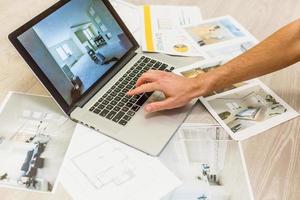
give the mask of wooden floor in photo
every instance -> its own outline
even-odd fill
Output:
[[[255,199],[262,200],[296,200],[300,199],[300,118],[298,118],[271,129],[259,135],[242,142],[251,183],[254,193]],[[287,0],[283,1],[273,0],[254,0],[250,1],[240,0],[171,0],[167,1],[157,0],[130,0],[130,2],[137,4],[144,4],[196,5],[200,7],[204,19],[230,14],[235,18],[256,37],[261,40],[282,26],[300,17],[300,2],[297,0]],[[0,0],[0,22],[1,26],[0,37],[0,100],[1,102],[10,90],[38,94],[48,94],[42,86],[34,76],[25,62],[9,42],[7,38],[8,34],[56,2],[56,0],[13,0]],[[300,63],[283,70],[263,77],[260,79],[274,91],[291,106],[299,112],[300,110]],[[21,200],[25,199],[38,200],[67,200],[72,199],[60,184],[56,192],[50,195],[36,193],[32,193],[4,188],[0,188],[0,198],[6,200]],[[204,110],[203,106],[198,103],[192,114],[188,119],[188,122],[214,122],[213,118]]]

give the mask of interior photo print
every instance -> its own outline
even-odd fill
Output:
[[[213,44],[221,43],[222,42],[241,37],[245,36],[245,35],[240,28],[236,26],[230,18],[226,17],[222,17],[214,20],[211,20],[208,22],[197,25],[184,28],[185,30],[192,39],[201,47]]]
[[[68,104],[73,103],[100,78],[121,59],[124,55],[132,46],[130,41],[119,26],[102,1],[96,0],[72,0],[65,5],[60,9],[49,16],[20,36],[18,38],[27,51],[29,52],[35,61],[41,68]]]
[[[63,161],[74,131],[76,124],[66,117],[50,97],[35,96],[16,93],[11,93],[7,98],[6,103],[3,108],[0,115],[0,158],[1,162],[0,169],[0,186],[12,187],[14,188],[45,192],[52,192],[56,185],[57,180]]]
[[[234,92],[226,95],[208,100],[208,102],[212,109],[217,113],[220,118],[230,129],[234,133],[238,133],[238,132],[258,124],[266,121],[274,117],[279,116],[287,112],[287,108],[280,103],[271,95],[266,91],[259,85],[255,85],[255,86],[242,90],[238,92]]]
[[[243,166],[244,161],[238,143],[232,139],[220,125],[188,123],[182,125],[176,134],[160,157],[160,159],[182,182],[182,184],[163,198],[161,200],[222,200],[239,199],[243,194],[243,200],[251,200],[251,193],[247,183],[248,175],[246,170]]]
[[[221,66],[221,64],[217,64],[215,65],[203,67],[202,66],[198,67],[195,66],[191,69],[184,71],[182,71],[179,73],[185,77],[190,78],[194,78],[198,76],[200,74],[208,72],[217,68]],[[241,83],[237,83],[230,86],[221,90],[215,91],[207,95],[206,96],[206,97],[221,93],[227,91],[234,89],[247,84],[247,82],[239,82]]]

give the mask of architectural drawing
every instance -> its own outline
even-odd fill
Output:
[[[86,151],[79,155],[72,158],[71,161],[76,167],[96,189],[100,189],[105,186],[113,184],[115,186],[119,186],[131,180],[135,175],[134,170],[135,168],[126,154],[123,153],[121,149],[115,146],[109,142],[106,141]]]

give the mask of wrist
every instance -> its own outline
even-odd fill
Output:
[[[193,78],[193,83],[192,90],[191,95],[192,93],[192,98],[200,97],[201,96],[205,96],[210,94],[214,91],[222,88],[222,77],[221,73],[219,73],[211,71],[212,72],[203,73],[198,75],[197,77]]]

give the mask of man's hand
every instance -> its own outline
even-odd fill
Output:
[[[177,75],[173,73],[166,72],[153,70],[149,70],[151,71],[145,73],[137,80],[136,84],[136,88],[126,94],[131,96],[137,94],[148,92],[157,91],[163,92],[166,98],[166,99],[162,101],[149,103],[145,107],[146,112],[153,112],[161,110],[170,109],[183,106],[187,104],[190,100],[196,97],[199,92],[197,89],[197,81]]]

